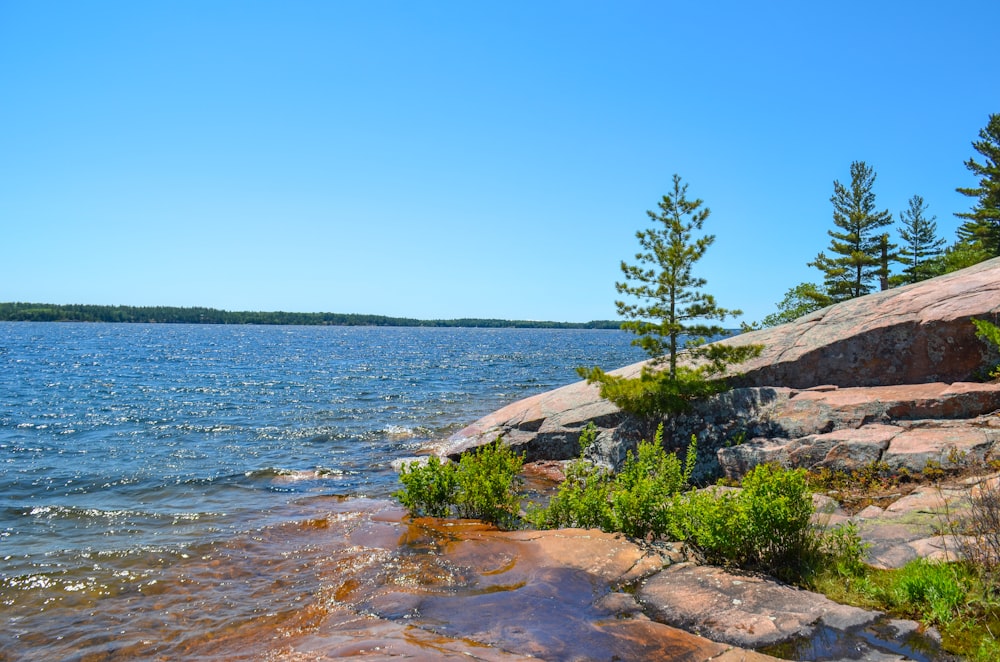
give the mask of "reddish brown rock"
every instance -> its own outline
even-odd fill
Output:
[[[951,425],[915,428],[908,430],[892,439],[882,459],[891,468],[897,470],[904,469],[912,473],[919,473],[930,464],[935,463],[944,469],[967,463],[983,464],[992,453],[994,446],[1000,435],[981,428],[950,422]]]

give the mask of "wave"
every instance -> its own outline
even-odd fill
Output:
[[[223,517],[226,513],[207,511],[186,511],[160,512],[149,510],[125,509],[105,509],[67,505],[50,504],[34,506],[29,509],[10,507],[4,509],[5,516],[11,518],[18,517],[50,522],[60,520],[84,523],[118,525],[141,521],[154,521],[168,523],[196,522],[202,519]]]
[[[284,482],[292,482],[302,480],[314,480],[337,479],[344,476],[345,472],[341,470],[323,467],[318,467],[310,470],[288,469],[267,467],[263,469],[253,470],[245,472],[242,476],[255,480],[266,480]]]

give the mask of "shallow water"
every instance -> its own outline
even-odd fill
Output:
[[[0,323],[0,619],[0,659],[124,659],[138,655],[174,659],[232,636],[263,638],[260,634],[304,627],[334,608],[321,595],[323,559],[330,559],[330,507],[337,522],[351,519],[339,496],[387,498],[397,486],[390,462],[514,400],[576,380],[575,365],[619,366],[641,359],[627,335],[617,331],[66,324]]]

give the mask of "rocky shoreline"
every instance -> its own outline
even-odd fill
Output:
[[[914,558],[956,558],[957,541],[945,534],[944,516],[957,516],[968,506],[970,493],[983,480],[1000,480],[987,469],[1000,460],[1000,384],[975,380],[1000,360],[999,352],[976,337],[972,318],[997,322],[1000,312],[1000,257],[946,276],[838,304],[779,327],[743,334],[722,342],[764,344],[762,355],[744,366],[733,390],[697,404],[687,414],[664,420],[665,442],[680,451],[694,434],[700,454],[694,478],[707,483],[721,476],[736,480],[759,463],[776,462],[786,466],[847,473],[869,466],[883,466],[895,472],[917,476],[929,468],[942,471],[979,466],[982,476],[941,486],[918,486],[911,492],[851,514],[830,499],[822,500],[819,516],[826,523],[854,522],[870,547],[868,563],[880,567],[900,567]],[[688,562],[668,562],[638,583],[634,599],[645,617],[742,649],[762,649],[769,645],[826,638],[864,648],[863,659],[946,659],[935,646],[933,632],[921,632],[916,623],[887,621],[878,613],[833,604],[821,596],[785,586],[766,578],[744,577]],[[598,395],[596,387],[581,382],[516,402],[474,423],[431,450],[450,458],[498,438],[524,453],[526,461],[548,466],[577,456],[579,433],[588,422],[598,426],[597,442],[588,449],[588,459],[615,468],[648,432]],[[637,375],[643,363],[613,371],[623,375]],[[566,563],[579,563],[569,547]]]

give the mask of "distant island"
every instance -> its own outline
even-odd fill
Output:
[[[424,320],[364,314],[272,312],[241,311],[236,312],[200,307],[179,307],[157,306],[145,307],[11,302],[0,304],[0,321],[73,322],[199,324],[370,326],[427,327],[519,328],[576,329],[619,329],[621,322],[608,320],[591,321],[583,323],[565,322],[465,318],[445,320]]]

